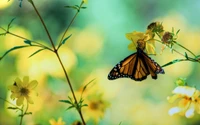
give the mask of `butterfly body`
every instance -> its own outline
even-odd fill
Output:
[[[150,58],[147,54],[143,52],[143,50],[138,47],[136,52],[130,55],[123,60],[118,63],[110,72],[107,79],[112,80],[119,78],[130,78],[136,81],[141,81],[147,78],[147,77],[150,73],[153,79],[157,79],[157,74],[159,73],[164,74],[164,70],[162,69],[160,65]]]

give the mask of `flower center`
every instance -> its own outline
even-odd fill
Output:
[[[98,110],[100,108],[100,104],[103,102],[99,101],[94,101],[92,102],[91,102],[89,107],[93,110]]]
[[[30,91],[26,88],[21,88],[20,92],[22,96],[28,95]]]

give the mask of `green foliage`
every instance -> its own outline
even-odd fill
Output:
[[[75,100],[74,102],[72,98],[68,96],[69,99],[67,100],[58,100],[61,102],[66,103],[70,105],[66,110],[72,109],[73,108],[77,108],[75,109],[80,110],[82,107],[87,106],[89,106],[87,104],[83,104],[84,101],[82,97],[79,101],[79,102],[76,103]]]
[[[79,7],[79,5],[68,6],[64,6],[65,8],[69,8],[77,10],[79,13],[80,9],[86,9],[88,7],[82,7],[82,3]]]
[[[29,44],[31,46],[32,45],[30,40],[25,40],[24,43]]]
[[[29,56],[29,58],[42,51],[46,49],[40,49],[34,52],[34,53]]]
[[[1,60],[9,53],[15,50],[22,49],[22,48],[31,47],[29,46],[26,45],[22,46],[16,46],[10,49],[3,54],[4,55],[0,57],[0,61]]]
[[[62,44],[66,44],[65,43],[72,35],[73,34],[70,35],[63,40],[62,43]]]

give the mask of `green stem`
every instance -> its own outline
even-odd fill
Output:
[[[185,47],[175,41],[172,42],[179,46],[183,48],[189,52],[195,57],[197,56],[191,51]]]
[[[57,57],[61,65],[65,75],[66,79],[67,80],[71,91],[74,99],[75,100],[75,104],[78,105],[78,102],[75,95],[73,88],[67,73],[63,64],[59,55],[57,51],[55,51]],[[83,125],[87,125],[86,124],[83,117],[81,109],[76,108],[80,116],[83,123]]]
[[[79,105],[78,104],[75,94],[73,90],[72,85],[69,79],[68,75],[62,62],[58,53],[57,49],[56,49],[52,39],[48,30],[42,18],[37,10],[37,9],[34,4],[32,0],[30,0],[30,2],[34,8],[36,12],[39,17],[41,22],[42,22],[42,26],[43,25],[48,36],[50,41],[53,48],[53,50],[57,57],[60,63],[63,70],[68,83],[74,99],[75,100],[75,104]],[[83,117],[82,113],[80,109],[77,110],[79,114],[84,125],[86,125],[86,124]],[[62,39],[63,39],[66,33],[71,25],[73,21],[71,21],[71,22],[67,29],[63,35]],[[72,19],[73,20],[74,20],[76,16]],[[62,45],[62,41],[61,39],[61,43]],[[81,6],[83,3],[82,1]]]
[[[33,43],[37,44],[38,47],[41,47],[47,49],[51,51],[54,51],[52,49],[38,42],[30,40],[24,37],[18,35],[10,32],[1,27],[0,28],[2,29],[7,33],[5,34],[9,34],[22,39],[30,41]]]
[[[18,125],[22,125],[23,117],[24,116],[23,109],[24,106],[22,106],[21,113],[20,118],[21,116],[20,120],[20,124]]]
[[[53,50],[56,50],[55,46],[52,39],[50,34],[46,26],[46,25],[43,20],[36,7],[35,6],[34,2],[33,1],[29,2],[31,3],[39,18],[42,24],[43,25],[48,37],[53,48]]]
[[[165,45],[173,51],[174,51],[182,56],[184,56],[184,57],[186,56],[176,50],[172,48],[165,44],[163,45]],[[162,41],[155,39],[154,40],[161,43],[162,44],[163,44]]]
[[[191,53],[195,58],[197,56],[191,51],[185,47],[175,41],[172,42],[179,46]],[[162,39],[160,35],[158,35],[160,34],[156,32],[156,35],[161,39]],[[163,42],[159,41],[159,42],[163,44]],[[181,53],[181,55],[182,55],[182,54]]]
[[[80,11],[80,9],[82,6],[84,2],[82,1],[79,7],[79,10],[77,10],[76,14],[75,14],[67,28],[63,34],[59,43],[59,44],[57,48],[57,50],[61,47],[62,43],[63,40],[67,32],[74,21]]]
[[[1,97],[0,98],[1,99],[6,102],[12,105],[18,109],[21,110],[20,108],[19,108],[15,105]]]

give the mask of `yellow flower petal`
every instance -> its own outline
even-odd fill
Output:
[[[14,85],[10,85],[9,87],[8,85],[8,89],[12,90],[10,91],[13,92],[19,92],[19,88],[18,87]]]
[[[49,122],[51,125],[55,125],[56,123],[55,119],[50,119]]]
[[[156,55],[155,46],[156,45],[152,45],[154,44],[150,41],[149,40],[146,44],[146,47],[145,47],[147,54],[151,54]]]
[[[177,95],[179,94],[176,94],[170,97],[167,97],[168,102],[172,103],[181,96]]]
[[[136,45],[132,43],[131,43],[128,45],[128,49],[131,50],[136,50]]]
[[[30,104],[34,104],[34,103],[31,97],[29,96],[25,96],[25,97]]]
[[[60,118],[59,117],[58,122],[54,119],[50,119],[49,122],[51,125],[65,125],[65,122],[62,121],[62,118]]]
[[[20,106],[23,104],[24,100],[24,96],[21,96],[17,99],[16,103],[19,107]]]
[[[19,92],[17,93],[12,93],[11,95],[11,99],[19,98],[21,95]]]
[[[34,80],[30,82],[27,87],[29,89],[34,89],[38,84],[39,83],[35,80]]]
[[[29,82],[29,77],[28,76],[24,76],[22,86],[25,87],[26,87]]]
[[[179,102],[178,106],[181,108],[185,109],[184,110],[188,109],[189,105],[190,107],[191,100],[184,98],[182,98]]]
[[[195,105],[196,112],[199,114],[200,114],[200,100],[198,100]]]
[[[22,88],[22,81],[18,78],[15,79],[15,80],[17,87]]]

